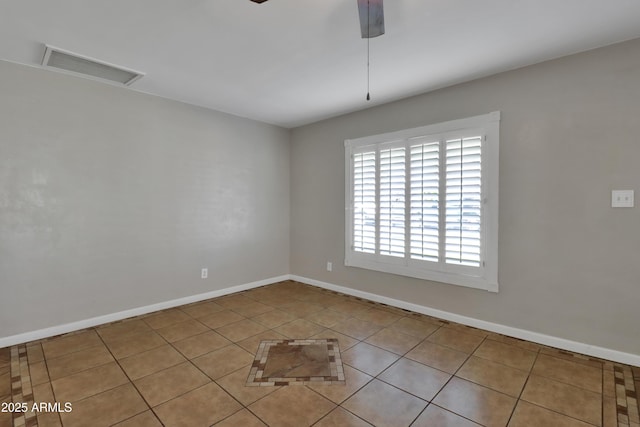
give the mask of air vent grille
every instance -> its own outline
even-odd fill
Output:
[[[130,85],[135,81],[144,76],[144,73],[117,66],[50,46],[46,46],[45,54],[42,65],[46,67],[89,78],[96,80],[106,81],[123,85]]]

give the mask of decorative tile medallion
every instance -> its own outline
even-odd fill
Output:
[[[345,378],[340,353],[338,339],[268,340],[261,341],[246,384],[248,386],[276,386],[322,384],[345,384]]]

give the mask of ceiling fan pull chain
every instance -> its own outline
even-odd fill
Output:
[[[367,91],[366,100],[370,102],[370,0],[367,0]]]

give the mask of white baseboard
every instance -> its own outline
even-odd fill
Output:
[[[157,311],[205,300],[262,286],[290,279],[290,274],[271,278],[221,289],[209,292],[176,299],[146,306],[136,308],[83,320],[33,331],[0,338],[0,348],[7,347],[49,337],[67,333],[91,327]]]
[[[632,354],[548,335],[477,319],[424,306],[375,294],[295,275],[289,275],[290,279],[307,284],[335,291],[373,301],[431,316],[501,334],[553,347],[612,361],[636,366],[640,366],[640,355]]]
[[[132,317],[230,294],[263,286],[287,280],[292,280],[404,309],[517,338],[526,340],[574,352],[631,365],[640,366],[640,355],[632,354],[548,335],[473,318],[375,294],[317,280],[295,275],[284,275],[186,297],[78,321],[5,337],[0,337],[0,348],[11,346],[79,330]]]

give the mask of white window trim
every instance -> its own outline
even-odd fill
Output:
[[[490,291],[498,293],[498,220],[499,198],[499,133],[500,111],[492,113],[420,127],[355,139],[345,140],[345,266],[356,267],[394,274]],[[361,147],[392,143],[439,134],[455,132],[466,132],[472,129],[481,130],[485,138],[482,161],[483,215],[484,220],[482,228],[482,259],[483,265],[481,276],[467,275],[462,273],[426,269],[411,262],[405,262],[401,259],[379,255],[366,254],[353,251],[353,216],[352,185],[353,181],[352,154]]]

